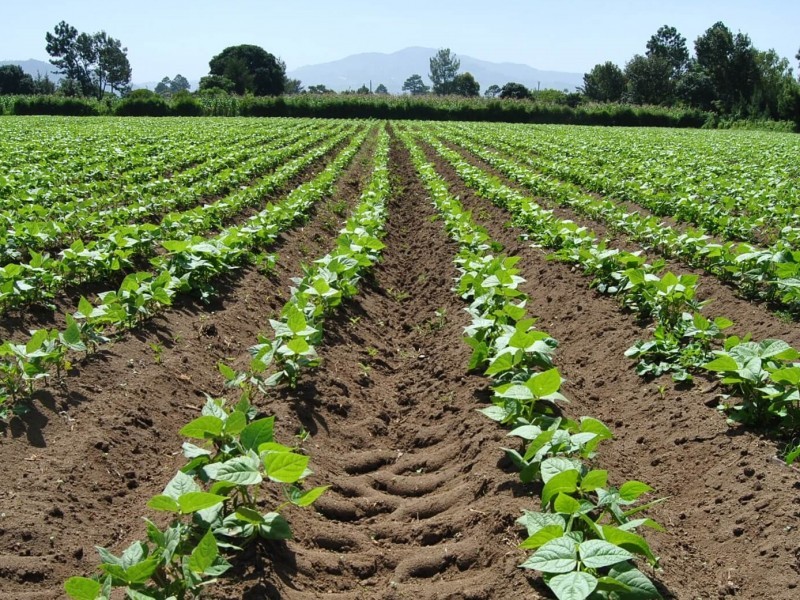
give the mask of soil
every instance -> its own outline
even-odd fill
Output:
[[[461,337],[469,318],[453,291],[455,245],[448,241],[403,147],[395,139],[390,157],[393,186],[383,260],[362,284],[362,292],[327,320],[321,367],[304,375],[297,390],[279,389],[257,402],[262,410],[277,416],[277,439],[288,440],[302,429],[308,432],[313,484],[333,486],[311,509],[287,509],[295,540],[256,545],[235,559],[231,575],[208,592],[214,598],[488,599],[550,597],[536,574],[517,568],[527,554],[516,547],[523,532],[514,522],[523,509],[539,505],[534,487],[522,486],[500,448],[509,444],[502,429],[475,411],[488,401],[487,379],[466,373],[470,350]],[[365,146],[328,201],[322,201],[306,225],[282,235],[275,271],[267,276],[250,267],[232,275],[221,295],[210,307],[187,300],[74,369],[65,384],[38,391],[28,413],[11,421],[0,436],[0,459],[7,480],[0,493],[0,600],[62,598],[65,578],[92,573],[97,562],[94,544],[118,553],[145,533],[142,517],[155,515],[145,506],[181,466],[179,427],[198,415],[206,394],[223,394],[217,361],[243,367],[248,348],[287,299],[291,278],[301,273],[301,264],[323,255],[331,248],[342,205],[353,207],[369,174],[369,148]],[[472,195],[440,161],[436,166],[474,216],[512,254],[518,254],[531,314],[561,343],[555,361],[566,379],[567,413],[599,417],[613,428],[617,438],[602,446],[595,465],[609,470],[613,484],[636,478],[655,487],[654,497],[669,498],[648,512],[668,530],[646,535],[664,568],[651,574],[666,598],[786,600],[800,596],[800,474],[774,462],[775,443],[751,431],[729,427],[714,409],[717,391],[712,381],[698,381],[689,389],[677,389],[667,378],[647,384],[637,377],[623,350],[649,333],[611,299],[592,293],[585,276],[519,240],[507,213]],[[773,336],[792,328],[768,313],[756,317]],[[733,320],[748,323],[755,319],[731,304]]]

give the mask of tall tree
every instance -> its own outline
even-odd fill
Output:
[[[163,96],[167,96],[171,94],[171,88],[172,80],[166,75],[154,88],[154,92],[158,94]]]
[[[31,76],[25,73],[21,67],[17,65],[5,65],[0,67],[0,94],[4,95],[19,94],[30,94],[34,93],[34,82]]]
[[[388,95],[389,92],[387,88],[383,83],[379,83],[375,90],[375,94],[384,95]]]
[[[632,104],[672,104],[674,97],[674,89],[672,79],[672,65],[667,59],[657,56],[648,56],[636,55],[627,64],[625,70],[625,77],[627,81],[627,88],[626,97]]]
[[[455,54],[451,52],[449,48],[439,50],[429,61],[430,70],[429,77],[433,84],[433,93],[440,95],[444,95],[454,93],[453,82],[458,74],[460,66],[460,61]]]
[[[284,83],[284,93],[289,94],[299,94],[303,92],[304,88],[300,79],[291,79],[287,78]]]
[[[191,85],[186,77],[178,73],[172,80],[170,85],[170,89],[172,94],[176,94],[182,91],[190,91]]]
[[[516,99],[520,100],[530,98],[530,90],[522,84],[514,82],[507,82],[502,88],[500,92],[500,97],[504,99]]]
[[[430,92],[430,87],[425,84],[422,78],[419,74],[414,74],[406,79],[402,87],[402,91],[410,93],[412,95],[424,95]]]
[[[213,57],[209,63],[210,69],[210,76],[219,76],[228,79],[233,85],[233,91],[238,94],[251,93],[257,96],[275,96],[283,93],[286,79],[286,71],[285,64],[279,59],[259,46],[245,44],[226,48],[219,54]],[[204,85],[204,77],[201,81],[201,88],[210,87],[209,83],[219,81],[208,79]]]
[[[589,73],[584,74],[583,79],[582,93],[590,100],[601,102],[617,102],[621,101],[626,89],[626,82],[625,75],[621,69],[612,62],[608,61],[604,63],[596,65]]]
[[[686,43],[686,39],[673,27],[664,25],[651,37],[646,46],[647,48],[646,56],[651,57],[658,57],[667,61],[672,66],[674,78],[684,73],[688,65],[689,57],[689,52]]]
[[[500,86],[493,84],[488,87],[484,92],[484,96],[488,98],[496,98],[501,92]]]
[[[54,28],[54,33],[46,32],[46,50],[52,56],[51,61],[67,79],[76,82],[84,95],[102,96],[109,87],[111,91],[122,92],[127,88],[131,78],[131,68],[127,56],[127,48],[123,48],[120,41],[109,36],[103,31],[94,34],[78,33],[77,29],[62,21]]]
[[[735,35],[721,22],[717,22],[695,41],[696,60],[714,84],[717,105],[723,112],[731,112],[740,110],[750,102],[754,91],[757,78],[756,51],[753,47],[748,35],[739,33]]]
[[[452,83],[452,93],[463,96],[470,97],[475,97],[479,95],[480,91],[480,85],[471,73],[465,72],[465,73],[456,75]]]

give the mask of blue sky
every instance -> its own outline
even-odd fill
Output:
[[[487,60],[525,63],[537,68],[583,73],[599,62],[611,60],[621,65],[636,53],[643,53],[647,39],[663,24],[674,25],[687,39],[691,50],[694,39],[714,23],[721,20],[732,30],[748,33],[758,49],[774,48],[780,55],[789,58],[797,73],[796,53],[800,45],[800,2],[785,0],[696,0],[660,1],[582,0],[557,2],[536,0],[401,0],[393,3],[379,0],[306,0],[301,2],[262,0],[141,0],[134,2],[37,0],[15,3],[4,10],[0,33],[0,60],[37,58],[47,60],[44,35],[63,19],[81,31],[93,32],[103,29],[128,47],[134,82],[156,81],[179,72],[193,80],[207,73],[209,59],[229,44],[254,43],[283,58],[289,69],[336,59],[360,52],[391,52],[410,46],[449,47],[456,53]]]

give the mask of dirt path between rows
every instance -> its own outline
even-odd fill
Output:
[[[631,361],[622,355],[635,341],[649,336],[631,315],[624,315],[616,301],[593,292],[581,272],[563,263],[547,260],[547,252],[519,240],[520,229],[509,227],[510,214],[473,194],[443,160],[436,160],[436,168],[451,184],[451,190],[496,239],[506,245],[506,252],[524,257],[518,265],[527,281],[521,289],[530,295],[529,312],[540,317],[540,326],[561,342],[555,360],[566,381],[565,393],[572,402],[566,409],[571,416],[590,415],[599,418],[614,428],[616,440],[601,447],[596,466],[608,470],[617,485],[630,478],[646,482],[668,500],[649,513],[669,530],[666,534],[650,532],[646,536],[663,563],[663,570],[655,574],[665,597],[715,599],[735,596],[755,600],[789,600],[798,597],[800,581],[800,481],[797,472],[775,463],[775,444],[745,430],[730,427],[714,409],[716,389],[710,382],[699,379],[691,390],[677,390],[667,376],[648,385],[636,375]],[[664,384],[663,395],[657,387]]]
[[[217,300],[210,306],[186,299],[136,332],[131,332],[83,365],[67,379],[67,389],[56,387],[37,393],[30,412],[0,432],[0,464],[4,465],[5,484],[0,492],[0,600],[63,598],[63,580],[73,575],[90,575],[98,561],[95,545],[105,546],[118,554],[134,540],[144,538],[144,516],[162,521],[146,504],[152,495],[159,493],[182,463],[180,428],[198,415],[206,394],[223,394],[222,381],[216,366],[219,360],[240,367],[247,359],[247,348],[257,342],[257,333],[269,331],[268,318],[278,313],[288,297],[291,278],[301,273],[301,265],[328,252],[344,215],[355,205],[368,177],[375,135],[371,135],[343,175],[331,197],[320,201],[307,224],[282,234],[277,245],[278,262],[269,278],[250,267],[232,275]]]
[[[451,290],[456,272],[452,260],[458,248],[446,239],[441,221],[433,220],[434,210],[409,161],[408,154],[395,140],[391,156],[394,189],[391,200],[384,258],[358,296],[326,325],[323,365],[296,393],[274,398],[270,406],[284,422],[299,418],[312,436],[310,444],[315,483],[334,486],[315,505],[316,511],[293,511],[289,516],[297,539],[283,547],[265,549],[275,555],[275,563],[263,565],[263,574],[249,561],[237,575],[245,581],[231,584],[226,598],[277,598],[299,600],[323,598],[380,599],[496,599],[520,596],[537,597],[518,565],[526,555],[515,547],[520,540],[513,520],[536,501],[516,484],[517,476],[504,461],[500,450],[505,432],[475,411],[486,399],[485,378],[466,374],[470,348],[462,341],[462,327],[469,321],[462,302]]]

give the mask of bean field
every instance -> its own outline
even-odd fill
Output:
[[[5,117],[0,121],[0,419],[0,458],[6,482],[0,491],[0,599],[101,598],[472,599],[531,598],[644,600],[657,598],[787,600],[800,594],[800,139],[793,134],[450,122],[269,118],[265,119]]]

